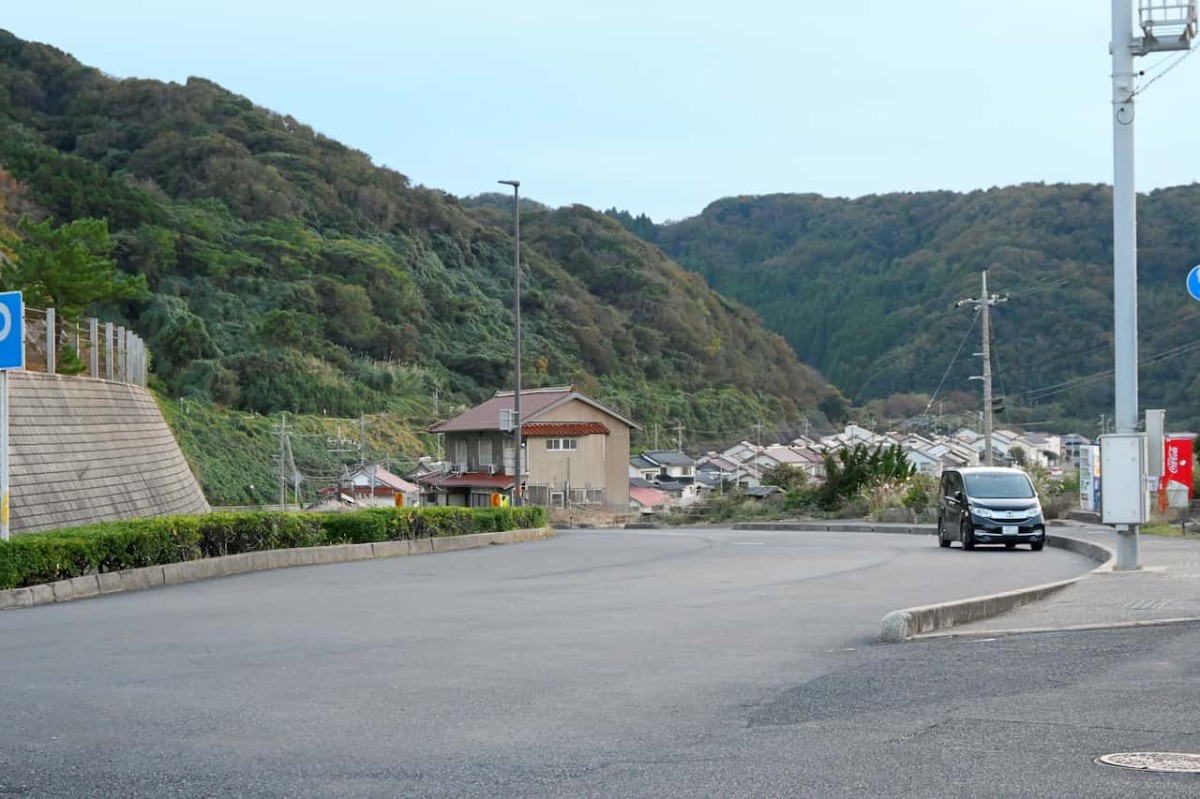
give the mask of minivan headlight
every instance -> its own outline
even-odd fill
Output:
[[[972,507],[971,512],[975,515],[985,518],[994,518],[994,511],[988,508],[978,507]]]

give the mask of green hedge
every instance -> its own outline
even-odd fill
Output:
[[[542,527],[547,523],[543,507],[481,509],[431,507],[427,508],[382,508],[332,514],[260,512],[215,513],[199,516],[179,516],[100,523],[68,530],[18,535],[0,545],[0,590],[39,584],[91,574],[261,550],[438,537]]]

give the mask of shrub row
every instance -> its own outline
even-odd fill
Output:
[[[0,545],[0,590],[46,583],[79,576],[260,550],[449,536],[541,527],[546,524],[545,509],[536,507],[481,509],[431,507],[427,508],[382,508],[331,514],[260,512],[213,513],[200,516],[179,516],[100,523],[68,530],[18,535]]]

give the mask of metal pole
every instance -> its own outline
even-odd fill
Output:
[[[1137,264],[1134,113],[1134,42],[1132,0],[1112,0],[1112,42],[1113,166],[1113,217],[1115,420],[1117,433],[1136,433],[1137,427],[1138,384],[1137,363]],[[1123,529],[1118,526],[1116,570],[1131,570],[1139,568],[1138,528],[1136,524]]]
[[[56,374],[57,327],[56,312],[54,308],[48,308],[46,311],[46,352],[47,374]]]
[[[90,344],[89,363],[90,368],[89,373],[92,378],[99,378],[99,321],[95,318],[89,318],[89,340]]]
[[[985,445],[985,466],[994,466],[994,460],[992,444],[993,432],[992,393],[992,376],[990,358],[990,314],[991,298],[988,292],[987,283],[987,272],[985,269],[982,273],[982,340],[983,386],[983,430]]]
[[[279,466],[280,470],[279,483],[279,507],[280,511],[284,511],[286,504],[286,453],[285,449],[286,435],[286,412],[282,412],[280,425],[279,454]]]
[[[515,430],[515,474],[512,505],[519,507],[524,503],[521,489],[522,477],[522,428],[523,420],[521,416],[521,324],[520,301],[520,231],[519,180],[503,180],[499,183],[512,186],[514,193],[514,298],[515,340],[514,373],[515,377],[514,400]]]
[[[114,380],[114,326],[112,322],[105,322],[105,376],[107,380]]]
[[[125,382],[127,374],[127,365],[125,359],[126,336],[124,326],[118,326],[116,332],[115,380],[119,382]]]
[[[10,494],[9,471],[9,395],[8,370],[0,370],[0,541],[7,541],[10,537]]]

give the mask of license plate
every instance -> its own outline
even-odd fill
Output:
[[[1018,526],[1014,525],[1002,525],[1002,535],[1014,535],[1018,534]]]

